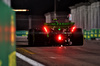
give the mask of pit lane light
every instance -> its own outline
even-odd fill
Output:
[[[13,11],[20,12],[25,12],[30,10],[27,9],[13,9]]]

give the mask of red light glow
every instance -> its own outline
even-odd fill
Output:
[[[62,38],[59,34],[58,39],[59,40],[63,39]]]
[[[44,27],[44,29],[47,33],[48,32],[46,27]]]
[[[76,27],[74,27],[76,26],[72,27],[72,32],[74,32],[74,31]]]
[[[58,41],[62,42],[64,38],[63,35],[60,34],[56,36],[57,41]]]
[[[43,29],[47,34],[49,31],[48,27],[46,26],[44,26]]]

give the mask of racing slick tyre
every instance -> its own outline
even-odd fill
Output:
[[[29,29],[28,40],[28,45],[30,46],[34,46],[35,42],[34,44],[34,30],[33,29]]]
[[[44,33],[40,30],[36,30],[34,36],[34,40],[35,46],[47,46],[48,45],[48,41],[49,41],[46,34],[42,34]]]
[[[72,45],[76,46],[80,46],[83,45],[83,38],[82,29],[80,28],[76,28],[75,32],[72,33],[71,42],[72,40]]]
[[[40,37],[39,34],[39,32],[35,29],[31,29],[29,30],[28,39],[28,45],[31,46],[38,46],[39,40],[38,36],[39,37]]]
[[[42,31],[34,29],[30,29],[29,31],[28,38],[28,45],[31,46],[40,46],[47,45],[47,42],[48,40],[45,35],[41,34],[42,32]]]

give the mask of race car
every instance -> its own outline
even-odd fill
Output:
[[[44,25],[39,29],[31,29],[29,30],[28,39],[28,45],[31,46],[62,46],[60,45],[67,46],[82,46],[83,44],[83,38],[82,29],[80,28],[76,28],[75,23],[74,22],[62,23],[58,23],[56,20],[55,22],[49,23],[44,23]]]

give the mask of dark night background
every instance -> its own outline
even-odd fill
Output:
[[[12,5],[11,3],[12,7],[12,8],[17,9],[29,9],[30,11],[26,13],[23,14],[36,15],[44,15],[45,13],[54,11],[54,0],[13,0],[11,1]],[[70,13],[69,5],[70,6],[72,6],[78,3],[83,2],[88,2],[88,0],[57,0],[57,11],[67,11],[65,12]]]
[[[31,23],[32,28],[37,28],[35,27],[41,28],[41,25],[45,22],[45,18],[44,14],[49,12],[53,12],[54,10],[54,0],[11,0],[11,7],[14,9],[29,9],[29,11],[27,12],[16,12],[16,30],[28,30],[29,28],[29,15],[31,15],[32,22],[31,20],[32,25]],[[83,2],[83,3],[86,2],[91,2],[95,0],[56,0],[57,2],[56,7],[57,5],[56,9],[58,9],[55,11],[60,12],[66,12],[67,14],[70,13],[70,9],[69,8],[70,6],[74,6],[76,4]]]

